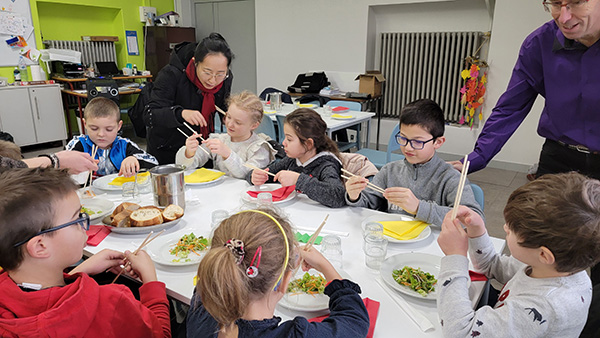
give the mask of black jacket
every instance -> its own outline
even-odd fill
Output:
[[[185,73],[186,68],[194,53],[196,43],[183,43],[176,46],[170,57],[170,63],[159,72],[151,92],[149,104],[144,116],[144,121],[147,127],[147,151],[156,157],[160,164],[174,163],[177,150],[185,144],[185,138],[176,128],[183,129],[188,135],[192,133],[183,124],[182,110],[187,109],[202,111],[203,97],[200,90],[188,79]],[[233,78],[233,74],[230,72],[222,87],[215,95],[215,104],[223,109],[227,109],[225,102],[230,93]],[[214,124],[209,123],[209,128],[213,130]]]

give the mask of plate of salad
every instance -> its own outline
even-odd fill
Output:
[[[95,198],[91,199],[81,199],[81,206],[82,204],[81,212],[84,212],[88,214],[92,223],[96,220],[101,219],[112,212],[114,208],[114,202],[106,199],[100,198]]]
[[[327,281],[323,275],[316,270],[312,269],[306,272],[299,270],[289,283],[287,292],[282,298],[279,303],[282,307],[297,311],[306,311],[310,312],[328,310],[329,298],[324,292]],[[338,271],[343,278],[349,279],[348,274],[343,271]]]
[[[175,266],[180,266],[197,265],[201,260],[203,256],[210,247],[210,241],[206,236],[200,235],[197,231],[195,232],[188,229],[185,233],[180,232],[158,238],[147,246],[146,251],[154,262],[164,265]]]
[[[388,257],[382,264],[380,271],[382,279],[392,288],[404,294],[421,299],[432,300],[437,300],[437,277],[440,271],[441,257],[429,254],[421,253],[404,253]]]

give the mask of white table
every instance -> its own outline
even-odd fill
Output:
[[[369,209],[349,207],[334,209],[323,206],[309,199],[304,195],[298,195],[295,200],[276,205],[287,214],[294,225],[299,227],[316,229],[327,213],[331,215],[321,234],[326,235],[330,231],[349,232],[349,237],[342,237],[343,261],[343,269],[362,287],[362,297],[368,297],[381,303],[374,337],[397,337],[399,331],[406,337],[442,337],[435,301],[423,300],[406,296],[401,296],[408,302],[423,313],[434,325],[434,329],[424,333],[411,320],[389,297],[387,293],[373,280],[378,275],[365,267],[362,241],[361,222],[367,217],[383,213]],[[197,235],[209,235],[212,210],[223,209],[233,212],[240,209],[243,203],[241,196],[250,187],[245,181],[226,177],[220,183],[206,187],[188,187],[186,194],[186,207],[185,214],[179,224],[167,230],[163,236],[176,236],[194,230]],[[193,280],[197,270],[197,266],[175,267],[156,264],[158,279],[166,284],[168,295],[178,300],[189,304],[194,289]],[[96,247],[86,246],[85,251],[87,255],[92,255],[105,248],[122,251],[127,250],[134,251],[147,234],[128,235],[112,233]],[[421,252],[444,256],[436,241],[440,231],[434,228],[432,236],[423,241],[409,244],[389,244],[387,257],[398,253]],[[316,313],[296,313],[278,306],[275,314],[285,320],[301,315],[309,318],[314,317]],[[483,291],[484,282],[472,282],[470,290],[474,303]],[[115,206],[122,201],[120,193],[99,196],[115,201]],[[153,204],[151,194],[141,195],[140,204],[145,205]],[[496,251],[501,252],[504,246],[504,240],[492,238]]]

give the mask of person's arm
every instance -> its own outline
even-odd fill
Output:
[[[361,192],[357,200],[351,201],[346,193],[345,196],[346,204],[350,206],[363,207],[371,209],[383,211],[387,212],[388,206],[387,200],[383,196],[382,194],[368,187]],[[385,165],[374,177],[371,183],[381,188],[386,189],[388,186],[388,178],[387,176],[391,168],[391,165]]]
[[[295,159],[291,159],[287,157],[279,161],[273,162],[267,167],[269,172],[276,175],[279,171],[286,170],[294,165]],[[252,181],[252,176],[253,170],[246,174],[245,179],[249,184],[254,185]],[[273,183],[273,176],[269,175],[265,183]]]
[[[126,148],[126,157],[133,156],[138,160],[140,168],[144,168],[148,169],[158,165],[157,159],[143,150],[135,143],[129,140],[128,140]]]
[[[151,92],[148,108],[144,115],[144,121],[146,125],[150,127],[171,128],[175,128],[181,126],[183,121],[182,113],[184,108],[176,103],[175,100],[180,79],[185,74],[171,65],[168,65],[160,71],[159,75],[154,82],[153,88]]]
[[[345,196],[346,192],[344,184],[341,180],[339,166],[332,164],[326,166],[322,169],[317,177],[303,173],[300,174],[296,183],[296,189],[307,195],[311,199],[331,208],[338,208],[346,205]]]
[[[269,144],[264,142],[260,147],[251,147],[248,152],[250,155],[245,162],[243,160],[236,152],[232,151],[228,158],[221,163],[226,166],[232,177],[239,178],[243,178],[252,170],[244,165],[247,164],[260,168],[264,168],[270,163],[271,155]]]

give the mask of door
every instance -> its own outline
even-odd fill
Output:
[[[47,87],[33,87],[29,88],[29,92],[33,117],[38,143],[60,140],[64,140],[67,138],[64,114],[61,98],[61,94],[58,86],[49,86]]]
[[[32,116],[32,109],[30,103],[28,91],[28,87],[5,88],[0,89],[0,125],[2,130],[11,134],[14,138],[16,144],[20,146],[30,145],[36,143],[35,129]]]
[[[238,1],[227,1],[211,2],[197,1],[195,4],[195,13],[196,33],[197,41],[199,41],[213,32],[219,32],[227,41],[235,57],[232,63],[231,67],[234,77],[232,88],[232,92],[236,93],[245,90],[257,93],[256,84],[256,49],[255,26],[255,17],[254,0],[242,0]]]

